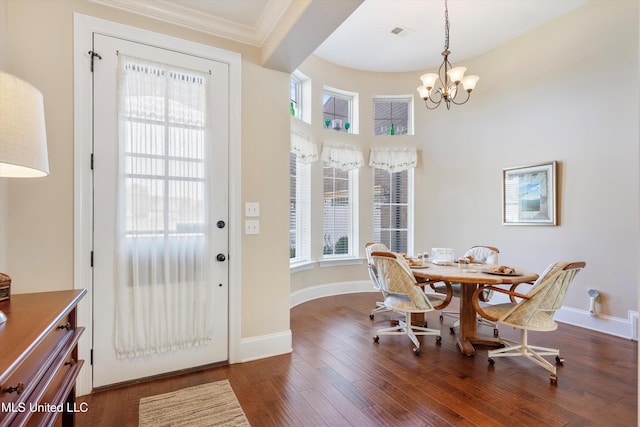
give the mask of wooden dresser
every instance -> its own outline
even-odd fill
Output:
[[[84,362],[77,359],[77,342],[84,329],[76,326],[76,306],[87,291],[83,290],[74,290],[11,295],[11,300],[0,302],[0,309],[7,315],[7,321],[0,325],[0,426],[37,426],[60,425],[69,426],[74,424],[75,412],[82,410],[76,407],[75,398],[75,381]]]

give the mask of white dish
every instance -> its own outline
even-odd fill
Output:
[[[486,269],[485,273],[494,275],[505,276],[520,276],[523,274],[516,271],[515,273],[507,273],[495,272],[487,270]]]
[[[454,262],[449,260],[433,260],[432,263],[437,265],[444,266],[449,266],[454,265]]]

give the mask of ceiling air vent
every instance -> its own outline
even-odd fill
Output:
[[[405,37],[411,33],[413,31],[411,30],[403,27],[397,26],[390,31],[392,34],[397,35],[401,37]]]

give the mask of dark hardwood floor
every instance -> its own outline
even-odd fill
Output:
[[[130,385],[77,398],[79,402],[87,402],[89,412],[76,414],[78,426],[137,426],[139,398],[224,379],[229,380],[252,426],[603,426],[637,426],[637,342],[563,324],[554,332],[530,333],[529,343],[559,348],[565,360],[564,366],[558,368],[558,385],[551,385],[548,372],[532,362],[520,358],[498,359],[493,367],[488,365],[486,348],[480,348],[475,357],[466,357],[459,352],[448,328],[454,320],[446,317],[442,326],[442,344],[437,346],[432,336],[422,339],[422,353],[417,358],[411,351],[413,346],[407,337],[383,336],[376,345],[372,339],[377,328],[387,326],[391,316],[379,313],[373,321],[367,316],[380,294],[360,293],[323,298],[302,304],[291,310],[291,327],[293,335],[293,353],[247,363],[213,368]],[[518,331],[502,326],[501,335],[515,338]],[[438,315],[436,311],[428,316],[430,326],[439,325]],[[493,329],[485,328],[488,335]]]

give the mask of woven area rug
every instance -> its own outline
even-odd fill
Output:
[[[250,426],[248,421],[230,385],[228,380],[224,380],[192,387],[168,393],[140,399],[139,408],[139,427],[180,426]]]

